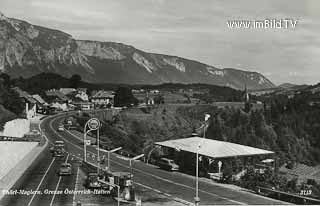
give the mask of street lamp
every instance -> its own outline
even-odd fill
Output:
[[[206,123],[210,117],[210,115],[209,114],[205,114],[205,120],[203,128],[204,128],[204,133],[203,137],[197,146],[196,161],[196,195],[194,199],[195,201],[195,205],[198,206],[200,201],[199,192],[199,151],[203,142],[205,138],[206,127]]]
[[[130,165],[130,169],[132,174],[132,161],[139,159],[145,155],[143,154],[141,154],[139,155],[129,159]]]
[[[131,174],[132,172],[132,161],[136,160],[144,156],[144,154],[141,154],[132,158],[126,158],[124,159],[129,161],[130,168]]]
[[[106,152],[108,155],[108,160],[107,164],[108,166],[108,170],[110,170],[110,153],[113,153],[122,149],[122,147],[120,147],[110,150],[106,150],[98,148],[96,149],[103,152]]]

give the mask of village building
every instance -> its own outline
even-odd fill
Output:
[[[14,87],[13,89],[17,92],[20,98],[22,99],[26,106],[24,107],[26,108],[25,111],[26,118],[29,119],[34,118],[36,116],[37,100],[32,97],[32,95],[31,95],[25,91],[22,90],[18,87]]]
[[[106,105],[113,104],[114,98],[114,92],[112,91],[107,91],[101,90],[96,93],[90,98],[92,103],[96,105]]]

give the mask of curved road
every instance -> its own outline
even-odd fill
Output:
[[[27,195],[23,194],[17,195],[6,195],[0,204],[3,205],[74,205],[78,198],[78,196],[71,194],[53,194],[66,189],[72,190],[76,188],[79,183],[78,169],[79,165],[75,160],[75,156],[83,158],[83,137],[74,134],[67,131],[61,132],[57,132],[58,126],[66,114],[62,114],[46,118],[41,124],[41,128],[51,143],[57,140],[64,140],[69,156],[62,158],[53,158],[48,150],[40,159],[29,168],[20,180],[16,183],[12,189],[41,192],[42,194],[33,194]],[[193,204],[193,198],[195,195],[195,181],[193,177],[177,172],[170,172],[162,170],[152,165],[148,165],[140,161],[134,162],[132,168],[129,167],[129,162],[122,158],[116,155],[111,155],[111,170],[116,171],[131,171],[134,175],[134,182],[138,185],[162,194],[178,202],[186,204]],[[201,199],[200,204],[210,205],[233,204],[285,204],[283,202],[267,198],[246,192],[233,190],[213,183],[209,182],[199,181],[199,195]],[[67,161],[73,164],[73,172],[72,176],[60,177],[56,174],[61,163]],[[98,197],[102,200],[94,205],[117,205],[110,198]],[[96,149],[92,147],[88,147],[88,155],[96,154]]]

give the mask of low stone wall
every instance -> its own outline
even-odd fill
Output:
[[[3,190],[8,190],[21,178],[24,173],[41,155],[44,151],[45,149],[48,145],[48,141],[46,137],[42,135],[42,139],[43,137],[45,142],[44,144],[40,144],[37,142],[10,142],[10,144],[31,144],[27,146],[29,147],[33,147],[22,154],[21,152],[14,154],[21,155],[21,158],[18,158],[18,160],[8,168],[5,170],[7,170],[6,174],[3,174],[3,177],[0,177],[0,200],[4,197]],[[11,153],[6,155],[13,155],[12,151],[17,152],[17,148],[16,150],[11,150]],[[39,127],[41,134],[42,132],[39,126],[40,122],[39,121],[38,126]],[[0,164],[0,168],[1,167],[5,166],[2,164]]]

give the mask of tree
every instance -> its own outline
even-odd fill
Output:
[[[0,81],[2,81],[2,86],[7,89],[10,88],[11,84],[11,80],[9,75],[5,73],[1,73],[0,76]]]
[[[70,86],[73,88],[78,88],[80,86],[81,80],[81,76],[77,74],[74,74],[74,76],[73,74],[69,80],[70,82]]]
[[[136,105],[138,104],[138,100],[134,97],[130,88],[126,87],[120,87],[116,90],[114,98],[114,105],[117,106],[129,106]]]
[[[17,93],[13,89],[6,87],[9,85],[4,85],[5,83],[0,81],[0,104],[2,104],[5,108],[18,115],[22,113],[24,109],[24,104]]]

